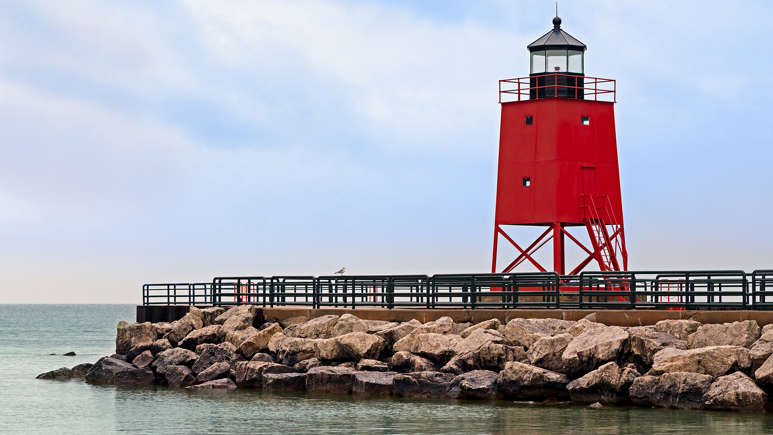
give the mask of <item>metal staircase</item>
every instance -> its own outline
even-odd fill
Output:
[[[627,252],[625,247],[624,230],[623,225],[616,217],[610,199],[608,195],[590,195],[584,194],[586,214],[585,223],[595,256],[601,271],[627,271]]]

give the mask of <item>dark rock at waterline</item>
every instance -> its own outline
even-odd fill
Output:
[[[67,380],[72,378],[73,374],[72,370],[66,367],[64,367],[51,371],[39,374],[35,379],[58,380]]]
[[[66,353],[64,353],[63,356],[76,356],[76,353],[72,351]]]
[[[263,383],[263,388],[267,391],[277,392],[288,391],[304,391],[306,387],[306,373],[269,373],[263,375],[262,381]]]
[[[248,361],[237,362],[234,368],[234,372],[236,383],[239,387],[256,388],[261,388],[264,374],[275,373],[285,373],[296,372],[293,368],[280,364],[268,362]]]
[[[75,378],[82,378],[86,376],[88,372],[93,366],[93,364],[89,363],[82,363],[84,364],[79,364],[73,367],[72,368],[72,377]]]
[[[344,367],[319,366],[309,369],[306,375],[306,387],[307,391],[346,394],[351,393],[355,378],[355,371],[350,368]]]
[[[636,378],[630,388],[629,394],[632,401],[637,404],[648,405],[669,408],[684,408],[699,409],[703,407],[703,396],[709,389],[712,383],[712,376],[698,373],[680,372],[676,372],[655,376],[646,375]]]
[[[152,363],[155,358],[150,350],[145,350],[145,351],[136,356],[132,361],[132,364],[139,368],[144,368],[148,367]]]
[[[459,398],[476,399],[495,399],[499,396],[497,384],[498,373],[488,370],[476,370],[456,376],[451,382],[448,394],[453,397]]]
[[[226,378],[222,378],[206,382],[196,385],[187,386],[186,389],[195,390],[232,390],[237,388],[237,385],[230,379]]]
[[[180,365],[169,365],[165,367],[164,376],[169,387],[176,388],[182,388],[192,385],[197,381],[191,369],[186,366]]]
[[[572,401],[590,403],[599,402],[603,404],[609,404],[622,403],[628,401],[628,391],[635,378],[640,376],[640,373],[631,367],[620,367],[614,362],[609,362],[577,379],[570,382],[567,386]]]
[[[195,362],[193,363],[192,368],[193,372],[197,374],[200,373],[214,364],[220,362],[226,362],[230,363],[236,356],[232,349],[234,347],[221,346],[212,346],[206,347]]]
[[[407,397],[432,397],[445,395],[449,389],[451,382],[455,376],[452,374],[434,371],[424,371],[422,372],[415,372],[403,374],[396,374],[394,377],[394,391],[396,395]]]
[[[198,374],[196,379],[198,383],[208,382],[209,381],[228,376],[230,372],[230,363],[223,361],[214,364]]]
[[[152,366],[158,373],[163,374],[167,366],[174,365],[190,365],[198,359],[198,355],[190,350],[179,348],[171,348],[158,354],[154,362],[153,360]]]
[[[94,364],[89,370],[85,378],[87,382],[94,384],[133,385],[151,385],[154,381],[154,376],[152,371],[148,369],[140,369],[125,361],[110,357],[103,357]]]
[[[393,394],[393,388],[395,372],[360,371],[355,373],[355,380],[352,389],[352,394],[365,395],[369,395],[383,397]]]
[[[504,370],[499,373],[497,382],[499,390],[508,398],[523,400],[562,399],[568,397],[566,385],[570,380],[563,374],[518,362],[508,362]]]

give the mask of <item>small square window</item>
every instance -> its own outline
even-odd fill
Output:
[[[527,188],[531,186],[531,181],[530,177],[523,177],[522,179],[522,183],[523,187],[527,187]]]
[[[582,125],[586,126],[590,125],[590,120],[589,116],[581,116],[581,121]]]
[[[533,116],[527,116],[526,115],[525,120],[526,125],[532,125],[533,123]]]

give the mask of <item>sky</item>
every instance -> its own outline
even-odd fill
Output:
[[[546,0],[430,1],[323,0],[307,1],[0,1],[0,303],[138,303],[143,282],[202,282],[219,275],[327,275],[344,266],[352,274],[487,272],[490,268],[499,126],[498,79],[528,75],[528,44],[550,29],[555,3]],[[616,123],[630,269],[773,269],[771,100],[772,37],[765,22],[773,13],[773,4],[765,1],[725,2],[675,1],[561,0],[559,7],[564,29],[588,45],[585,74],[617,79]]]

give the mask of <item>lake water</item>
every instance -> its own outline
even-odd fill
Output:
[[[118,320],[134,320],[134,306],[124,305],[0,305],[0,433],[36,432],[51,433],[226,433],[243,432],[266,433],[524,433],[719,433],[724,434],[773,432],[773,415],[693,411],[677,411],[626,407],[595,410],[587,407],[526,405],[503,401],[496,403],[386,399],[353,400],[349,397],[271,394],[251,391],[221,392],[195,392],[165,389],[132,389],[89,385],[80,381],[46,381],[34,379],[37,374],[64,366],[71,367],[79,363],[96,361],[99,357],[113,352],[115,327]],[[76,351],[76,357],[60,356],[67,351]]]

